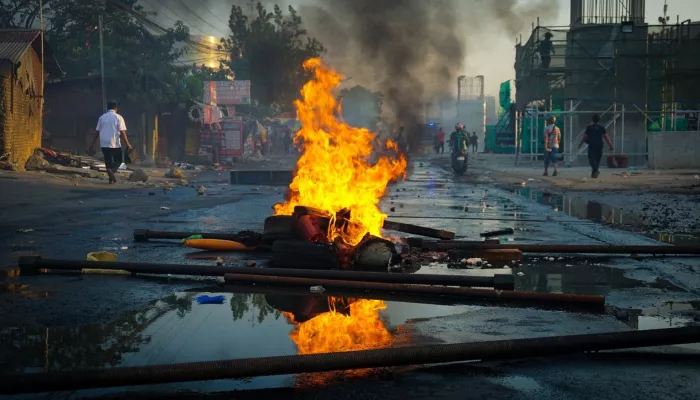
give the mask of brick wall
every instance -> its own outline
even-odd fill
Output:
[[[15,75],[9,72],[3,73],[0,77],[0,154],[10,154],[10,160],[15,163],[19,169],[24,169],[25,164],[36,148],[41,147],[42,117],[42,102],[39,96],[41,83],[35,66],[40,62],[36,54],[31,48],[21,60],[22,64]]]

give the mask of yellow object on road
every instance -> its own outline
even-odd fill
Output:
[[[241,243],[235,241],[216,239],[189,239],[184,242],[185,246],[192,248],[209,251],[251,251],[253,248],[248,247]]]
[[[117,260],[117,254],[104,251],[99,251],[101,252],[94,252],[88,253],[87,258],[88,261],[94,261],[113,262]]]
[[[117,260],[117,254],[112,253],[104,251],[94,252],[88,253],[87,258],[88,261],[106,262],[113,262]],[[123,270],[101,269],[97,269],[85,268],[80,271],[84,274],[100,274],[115,275],[119,275],[132,274],[128,271]]]

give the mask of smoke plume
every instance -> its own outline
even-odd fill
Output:
[[[559,0],[261,0],[268,8],[275,4],[285,7],[292,4],[299,11],[310,35],[317,38],[328,49],[323,59],[351,79],[346,83],[351,86],[361,85],[384,94],[384,109],[406,125],[417,119],[425,102],[456,95],[456,78],[461,75],[485,75],[487,81],[497,86],[499,80],[513,75],[514,53],[508,51],[518,33],[529,34],[531,24],[539,18],[543,25],[552,22],[559,14]],[[246,11],[254,13],[254,0],[139,0],[147,8],[157,12],[161,23],[167,24],[173,20],[182,19],[192,28],[193,34],[228,36],[228,17],[233,4],[242,5]]]
[[[327,61],[351,78],[351,85],[359,84],[383,93],[385,108],[400,122],[408,125],[417,122],[425,102],[455,96],[457,77],[469,73],[465,69],[465,62],[473,50],[477,53],[488,54],[489,44],[495,38],[510,38],[527,27],[538,15],[544,18],[557,17],[558,11],[558,0],[532,0],[524,2],[513,0],[319,0],[301,2],[300,12],[312,36],[316,37],[328,48]],[[487,56],[483,58],[484,62],[499,60],[503,57],[495,54],[492,60]],[[512,72],[512,53],[505,55],[511,60],[509,64]]]

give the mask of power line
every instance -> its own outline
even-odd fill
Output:
[[[134,10],[120,1],[118,0],[107,0],[111,5],[120,10],[126,12],[131,15],[146,26],[162,34],[167,33],[169,29],[150,19],[144,15]],[[205,52],[224,54],[228,54],[227,52],[212,48],[201,43],[188,38],[184,42],[196,49]]]
[[[206,11],[220,22],[224,24],[227,28],[229,26],[229,22],[230,21],[221,19],[218,15],[209,9],[202,1],[198,1],[198,2],[202,7]],[[184,0],[180,0],[182,1]]]
[[[220,31],[220,28],[214,26],[210,23],[208,22],[200,16],[193,10],[188,6],[186,5],[184,1],[180,0],[177,2],[180,4],[186,9],[194,16],[201,21],[207,25],[211,27],[216,31]]]
[[[155,13],[159,16],[163,17],[173,22],[173,23],[177,23],[179,21],[165,14],[162,10],[167,10],[170,11],[158,0],[154,0],[158,5],[160,7],[155,7],[154,5],[150,3],[150,0],[142,0],[143,3],[146,4],[153,9]],[[189,29],[198,31],[201,35],[205,35],[205,33],[198,29],[190,26],[188,24]],[[162,11],[155,11],[156,10],[160,10]],[[183,22],[185,21],[180,21]]]

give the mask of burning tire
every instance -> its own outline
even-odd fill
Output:
[[[330,244],[314,243],[298,240],[276,240],[272,246],[273,256],[273,268],[303,269],[339,269],[340,267],[336,252],[334,246]]]
[[[294,218],[293,216],[270,216],[264,220],[263,242],[270,243],[280,240],[288,240],[295,239],[297,235],[296,234]]]

